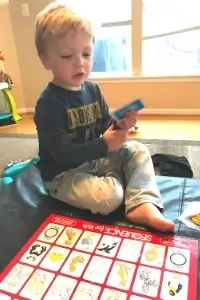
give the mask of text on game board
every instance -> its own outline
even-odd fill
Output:
[[[134,239],[144,241],[151,242],[152,238],[152,235],[143,233],[129,231],[124,229],[120,229],[117,227],[113,227],[113,228],[102,225],[94,225],[90,223],[84,222],[83,221],[82,226],[85,230],[93,230],[97,231],[104,232],[104,234],[108,234],[114,236],[118,236],[126,238]],[[77,224],[76,220],[68,219],[70,218],[58,217],[54,217],[52,221],[55,223],[62,225],[73,227]]]
[[[116,236],[144,241],[149,242],[151,242],[153,237],[151,234],[148,234],[126,230],[124,228],[120,229],[117,227],[110,227],[103,225],[98,225],[85,221],[81,222],[81,227],[86,230],[93,230]],[[174,245],[180,247],[187,248],[191,248],[191,243],[189,240],[185,240],[178,237],[163,237],[165,238],[160,238],[160,243],[164,245]],[[62,225],[72,227],[76,227],[78,222],[74,219],[69,218],[60,216],[56,216],[52,218],[52,222]]]

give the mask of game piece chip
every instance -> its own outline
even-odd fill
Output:
[[[200,214],[196,214],[198,215],[191,216],[193,217],[191,218],[193,223],[196,225],[200,226]]]

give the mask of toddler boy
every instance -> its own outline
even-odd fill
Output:
[[[135,141],[127,142],[129,130],[137,123],[137,112],[133,111],[126,114],[125,118],[117,123],[120,129],[116,130],[106,102],[97,84],[87,81],[92,69],[92,55],[94,39],[92,24],[86,19],[73,12],[63,4],[52,3],[39,13],[36,20],[35,42],[38,54],[45,68],[53,73],[52,79],[42,92],[37,102],[34,118],[38,133],[40,162],[39,166],[42,177],[45,182],[51,196],[78,208],[89,210],[93,213],[108,214],[117,209],[124,200],[126,217],[132,222],[149,226],[162,231],[173,231],[175,225],[161,214],[163,207],[161,202],[151,158],[148,150],[144,145]]]

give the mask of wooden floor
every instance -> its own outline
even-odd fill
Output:
[[[138,122],[139,129],[137,133],[133,134],[131,137],[135,136],[139,138],[150,139],[162,139],[185,140],[200,140],[200,116],[140,116],[140,120]],[[33,120],[33,114],[26,114],[22,116],[22,120],[16,124],[2,127],[0,127],[0,133],[31,134],[36,133],[36,129]]]

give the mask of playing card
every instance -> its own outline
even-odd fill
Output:
[[[117,256],[118,259],[124,260],[132,262],[137,262],[141,254],[141,250],[143,243],[144,242],[127,239],[124,239],[122,243],[118,253]]]
[[[102,284],[103,284],[105,280],[108,273],[110,267],[112,263],[112,260],[107,258],[97,256],[93,256],[84,274],[83,278],[86,280],[97,283]]]
[[[41,263],[40,266],[45,269],[54,271],[58,271],[67,257],[69,255],[70,251],[69,249],[56,246],[53,246],[47,254],[44,259]]]
[[[80,250],[88,252],[93,252],[100,238],[101,238],[101,234],[89,231],[85,231],[81,237],[80,238],[75,248],[79,250]]]
[[[32,265],[38,265],[41,260],[45,255],[49,249],[51,245],[37,241],[33,243],[19,261]]]
[[[139,99],[135,99],[130,102],[124,105],[118,109],[113,112],[113,116],[118,120],[120,120],[124,118],[125,113],[130,111],[132,110],[136,110],[138,111],[144,108],[144,106],[143,102]]]
[[[47,226],[39,236],[37,239],[41,241],[45,241],[44,242],[48,241],[50,243],[56,242],[55,241],[64,228],[64,226],[51,223],[50,222]]]
[[[20,296],[33,300],[40,300],[44,294],[55,276],[55,274],[41,270],[36,270],[32,275],[28,281],[25,286],[22,290],[20,294]]]
[[[96,254],[102,255],[103,256],[114,257],[120,244],[121,240],[122,239],[118,237],[114,237],[109,235],[104,235],[101,240],[96,250]]]
[[[130,288],[131,282],[133,278],[134,273],[136,266],[133,264],[121,261],[115,261],[115,262],[110,273],[108,278],[107,285],[110,286],[122,289],[123,290],[127,290]]]
[[[101,288],[99,286],[90,284],[85,282],[81,282],[76,289],[76,290],[72,298],[72,300],[81,300],[81,299],[85,300],[94,299],[98,299],[99,293],[100,295]]]
[[[113,289],[109,289],[108,288],[104,289],[104,290],[101,296],[100,300],[117,300],[115,299],[119,300],[117,299],[122,300],[126,300],[127,298],[127,294]]]
[[[70,299],[71,296],[74,291],[75,287],[78,281],[72,278],[66,277],[59,275],[58,275],[44,298],[44,300],[66,300]]]
[[[64,246],[70,248],[74,247],[74,246],[76,242],[80,236],[83,230],[70,227],[66,227],[65,229],[56,242],[57,246],[58,245]]]
[[[171,299],[178,300],[187,300],[188,298],[188,277],[189,276],[176,273],[168,272],[164,272],[164,275],[162,283],[161,295],[161,299],[168,300],[173,300]]]
[[[190,251],[186,249],[171,247],[169,247],[168,250],[165,267],[166,269],[179,272],[188,273],[189,273],[190,263]]]
[[[151,243],[146,243],[145,245],[141,259],[141,264],[158,267],[162,267],[164,262],[164,258],[165,252],[166,247],[164,246]]]
[[[73,251],[70,255],[67,260],[63,266],[61,270],[61,273],[70,275],[71,276],[76,277],[80,277],[82,274],[90,258],[90,254],[76,251]]]
[[[147,296],[152,297],[156,297],[158,293],[159,284],[160,284],[161,271],[160,269],[156,269],[144,266],[139,266],[137,271],[136,278],[134,281],[133,288],[133,292]]]
[[[0,289],[11,293],[13,294],[17,294],[26,281],[34,270],[32,267],[23,265],[21,264],[16,264],[13,268],[7,275],[4,279],[0,284]]]

